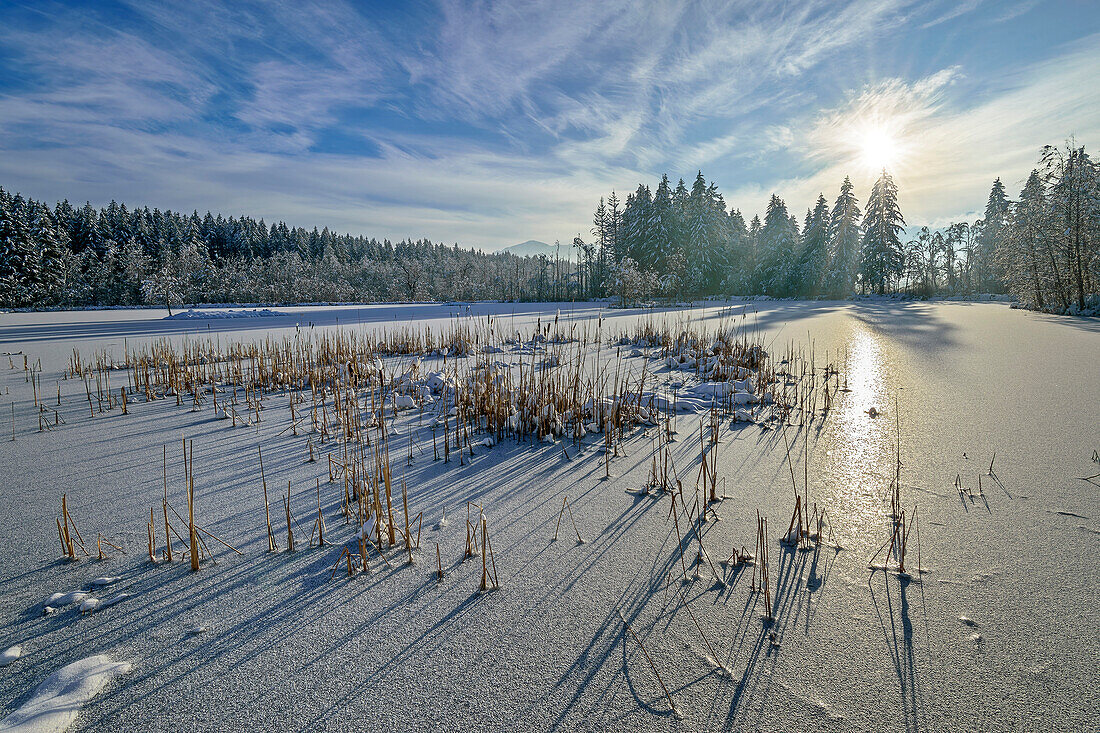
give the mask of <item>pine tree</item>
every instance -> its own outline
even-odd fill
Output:
[[[904,267],[904,255],[899,235],[904,227],[904,220],[897,203],[897,187],[889,173],[884,169],[871,191],[864,223],[860,272],[864,287],[873,287],[881,294],[885,293],[892,279],[900,277]]]
[[[52,305],[60,302],[64,294],[67,242],[64,235],[56,224],[47,205],[35,202],[32,206],[29,236],[33,246],[37,251],[37,256],[40,266],[35,297],[36,303]]]
[[[715,190],[707,185],[700,170],[687,197],[683,215],[684,245],[688,274],[687,279],[692,293],[705,294],[712,292],[720,268],[721,231],[719,222],[718,203],[714,198]],[[724,211],[720,214],[724,219]]]
[[[653,267],[659,270],[667,270],[672,261],[672,257],[679,249],[677,245],[676,214],[672,201],[670,183],[666,173],[654,192],[652,204],[646,223],[646,237],[649,256],[638,262],[644,267]]]
[[[749,226],[745,249],[746,255],[746,260],[743,279],[749,292],[754,293],[761,293],[759,280],[757,274],[760,266],[761,256],[761,236],[763,227],[758,214],[754,214]]]
[[[827,275],[823,284],[825,292],[834,298],[843,298],[853,293],[860,243],[860,219],[861,215],[850,178],[846,176],[830,215]]]
[[[623,214],[623,251],[619,258],[630,257],[639,265],[639,269],[643,269],[653,263],[653,253],[650,244],[650,235],[648,227],[652,206],[652,198],[648,187],[639,184],[638,189],[628,197]]]
[[[829,261],[830,225],[830,215],[828,203],[823,194],[820,194],[813,210],[807,212],[803,231],[799,267],[801,274],[802,294],[811,297],[817,297],[823,294]]]
[[[574,245],[578,250],[578,256],[581,256],[580,269],[582,277],[587,276],[588,284],[586,297],[593,297],[598,293],[594,285],[603,283],[604,278],[603,265],[608,248],[609,228],[609,215],[603,198],[601,197],[593,218],[593,227],[591,231],[596,240],[594,246],[585,245],[579,236],[575,238]]]
[[[722,276],[722,287],[726,293],[747,292],[749,275],[751,271],[752,255],[750,247],[748,227],[740,210],[734,209],[729,212],[726,224],[725,252],[723,259],[725,266],[725,271]]]
[[[613,190],[608,198],[607,205],[607,222],[606,226],[607,234],[606,248],[610,259],[617,261],[624,255],[622,249],[623,215],[617,193]]]
[[[797,237],[796,228],[792,226],[786,205],[777,195],[773,194],[768,205],[763,226],[760,233],[759,255],[756,273],[756,281],[762,293],[779,297],[791,295],[791,285],[795,281]]]
[[[976,275],[979,290],[992,292],[1000,289],[998,284],[1003,273],[996,271],[997,253],[1003,243],[1009,212],[1010,202],[1007,197],[1004,186],[998,176],[993,183],[986,205],[981,236],[978,242],[978,249],[976,261]]]
[[[611,265],[619,260],[622,249],[621,240],[623,228],[623,217],[618,197],[614,189],[608,198],[606,212],[605,241],[599,252],[598,259],[599,264],[597,281],[600,285],[600,296],[606,296],[607,292],[603,285],[608,280]]]
[[[25,202],[20,195],[10,196],[0,188],[0,303],[12,306],[21,306],[31,304],[35,295],[34,291],[40,275],[40,265],[30,235]]]

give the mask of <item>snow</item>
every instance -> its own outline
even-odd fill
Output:
[[[106,600],[102,600],[92,597],[86,598],[81,604],[79,609],[82,614],[96,612],[117,604],[132,596],[127,593],[119,593]]]
[[[645,389],[659,410],[678,388],[670,452],[689,503],[679,514],[689,581],[683,582],[669,495],[646,485],[659,428],[643,426],[612,448],[606,480],[601,425],[585,417],[587,438],[574,442],[571,423],[553,443],[503,441],[447,462],[433,460],[433,423],[442,459],[442,419],[453,403],[453,361],[425,357],[409,388],[427,387],[436,401],[392,414],[395,512],[401,517],[401,481],[407,482],[410,516],[425,513],[414,565],[387,549],[389,568],[371,551],[371,574],[329,576],[340,550],[355,543],[356,523],[343,520],[344,477],[328,483],[328,454],[340,455],[341,440],[320,441],[306,419],[292,436],[284,392],[265,399],[261,420],[244,428],[168,399],[90,416],[82,382],[60,376],[72,349],[122,351],[148,341],[295,339],[295,322],[318,324],[312,335],[341,328],[450,328],[453,313],[436,305],[298,308],[284,320],[165,321],[157,310],[4,315],[0,349],[42,359],[42,388],[67,422],[40,434],[22,364],[0,370],[5,412],[16,405],[17,439],[0,441],[5,478],[0,523],[0,639],[33,651],[0,673],[0,717],[19,708],[43,678],[69,661],[118,648],[129,659],[154,660],[125,685],[86,703],[72,730],[231,730],[285,727],[287,719],[318,729],[683,731],[688,730],[889,730],[1100,729],[1093,696],[1100,610],[1092,591],[1100,558],[1100,494],[1076,477],[1096,474],[1096,407],[1100,389],[1100,327],[1096,322],[1013,310],[1001,303],[771,302],[730,310],[729,304],[666,314],[669,319],[740,322],[778,354],[791,342],[842,363],[848,383],[824,423],[780,425],[767,403],[747,402],[721,421],[717,460],[720,521],[688,521],[699,462],[699,428],[712,399],[734,389],[738,402],[758,396],[754,374],[737,374],[740,385],[712,381],[700,370],[669,369],[658,349],[645,346],[649,359],[623,359],[623,371],[657,373]],[[207,539],[216,558],[193,574],[178,560],[152,565],[143,552],[150,505],[161,515],[161,447],[167,445],[168,500],[185,511],[180,435],[194,438],[196,506],[199,524],[245,552],[243,558]],[[793,506],[785,437],[801,490],[804,446],[809,448],[809,501],[829,510],[828,545],[807,554],[770,544],[775,624],[761,623],[763,598],[750,590],[753,564],[723,564],[735,548],[754,552],[756,511],[768,517],[773,541],[785,531]],[[903,499],[918,508],[924,582],[866,570],[871,554],[888,539],[889,481],[894,471],[896,399],[900,400]],[[101,533],[128,552],[105,561],[56,562],[61,491],[87,543]],[[463,562],[466,502],[483,505],[503,587],[478,595],[481,558]],[[558,305],[472,304],[471,319],[491,316],[504,334],[552,320]],[[580,305],[560,312],[566,327],[603,317],[608,335],[663,313]],[[621,631],[620,607],[653,657],[685,720],[675,721],[642,653]],[[262,444],[278,553],[268,553],[256,445]],[[565,495],[586,543],[550,542]],[[122,578],[43,617],[36,612],[51,595],[85,594],[95,575]],[[281,496],[290,482],[298,550],[286,553]],[[118,589],[136,597],[80,620],[75,605],[91,597],[109,602]],[[684,592],[715,653],[705,649],[675,590],[661,604],[667,577]],[[326,547],[308,547],[319,478]],[[706,567],[695,570],[696,527],[726,585],[720,586]],[[487,357],[539,366],[546,345]],[[985,498],[963,502],[952,486],[958,473],[977,498],[980,474]],[[411,357],[383,357],[386,375],[407,373]],[[126,371],[111,372],[112,388],[126,384]],[[435,581],[437,542],[446,578]],[[986,475],[993,449],[998,482]],[[217,633],[187,634],[201,623]],[[304,460],[310,438],[318,460]],[[567,512],[561,537],[573,535]]]
[[[98,694],[115,678],[130,671],[132,665],[122,662],[114,662],[108,655],[96,655],[69,664],[50,675],[38,685],[31,697],[16,710],[0,721],[0,733],[61,733],[69,728],[76,719],[82,707]]]
[[[51,595],[47,600],[44,605],[49,607],[58,608],[82,601],[88,596],[88,593],[83,591],[72,591],[67,593],[58,592]]]
[[[0,654],[0,667],[4,667],[9,665],[22,656],[22,646],[17,644],[8,648]]]
[[[267,309],[218,309],[204,308],[202,309],[190,309],[169,315],[163,316],[164,320],[224,319],[280,317],[287,314]]]

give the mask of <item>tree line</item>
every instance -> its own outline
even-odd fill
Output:
[[[616,296],[628,304],[660,297],[674,300],[722,295],[843,298],[862,293],[906,293],[918,296],[1011,293],[1028,307],[1055,312],[1082,312],[1100,305],[1100,169],[1084,149],[1071,141],[1061,147],[1047,146],[1014,201],[999,178],[994,181],[981,219],[909,232],[898,202],[898,185],[885,169],[874,182],[864,209],[848,176],[831,202],[821,193],[800,221],[777,194],[771,196],[763,216],[746,220],[699,171],[691,186],[662,177],[654,189],[642,184],[622,202],[614,191],[596,207],[590,242],[576,236],[577,266],[563,260],[476,251],[423,240],[393,242],[259,220],[128,208],[115,202],[102,209],[60,202],[55,207],[0,189],[0,305],[30,307],[239,302],[313,302],[425,300],[566,300]]]
[[[849,177],[845,178],[832,205],[822,193],[800,222],[777,194],[771,196],[762,221],[755,215],[747,225],[740,209],[727,209],[721,194],[699,171],[690,190],[681,178],[674,188],[666,174],[653,190],[641,183],[622,203],[615,192],[598,202],[590,244],[577,236],[579,288],[590,297],[613,295],[634,302],[655,297],[690,298],[723,294],[842,298],[865,293],[906,293],[918,296],[1011,293],[1028,307],[1059,312],[1082,311],[1100,288],[1100,174],[1085,149],[1069,142],[1063,147],[1046,146],[1016,201],[1010,200],[1000,179],[994,181],[982,219],[934,228],[922,227],[910,237],[898,201],[898,185],[885,169],[874,183],[863,212]]]
[[[88,204],[76,209],[65,200],[53,207],[0,189],[0,305],[10,307],[172,305],[180,303],[397,301],[442,300],[552,300],[569,298],[569,264],[542,256],[518,257],[508,253],[487,253],[421,240],[390,241],[287,226],[283,221],[268,226],[263,220],[182,213],[147,208],[131,209],[115,202],[99,210]]]

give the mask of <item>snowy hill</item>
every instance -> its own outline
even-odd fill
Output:
[[[559,247],[536,240],[528,240],[521,243],[506,247],[501,250],[518,256],[533,256],[544,255],[552,259],[555,255],[555,249],[559,259],[563,259],[574,260],[575,252],[571,246],[563,244]]]

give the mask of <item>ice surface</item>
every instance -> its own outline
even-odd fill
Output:
[[[675,415],[669,452],[683,487],[679,546],[666,492],[644,494],[658,428],[641,428],[613,447],[607,479],[599,424],[577,445],[569,429],[552,445],[507,439],[467,460],[433,461],[433,420],[442,460],[442,390],[453,388],[450,361],[423,359],[419,377],[437,401],[394,416],[391,450],[397,517],[405,480],[411,516],[425,512],[414,565],[387,549],[388,568],[372,550],[370,575],[329,577],[341,549],[355,546],[356,521],[344,524],[342,475],[329,484],[327,457],[343,445],[308,432],[308,417],[292,436],[284,392],[265,399],[260,421],[242,428],[169,398],[90,416],[83,382],[62,375],[71,352],[109,348],[117,357],[147,341],[295,339],[295,324],[316,323],[315,330],[452,327],[456,309],[438,305],[280,308],[283,318],[166,321],[164,311],[10,314],[0,316],[0,350],[42,359],[39,401],[66,421],[39,434],[33,394],[19,357],[0,366],[4,420],[15,403],[17,437],[0,439],[0,517],[0,639],[33,651],[0,673],[0,716],[19,708],[43,678],[70,661],[111,649],[142,662],[142,674],[85,705],[74,730],[181,730],[309,729],[712,731],[723,730],[1100,730],[1094,695],[1100,609],[1093,592],[1100,559],[1100,496],[1078,477],[1096,473],[1100,324],[1093,320],[1046,316],[987,303],[765,303],[727,316],[730,305],[666,312],[669,319],[740,323],[780,355],[790,342],[840,366],[849,391],[837,393],[830,417],[805,426],[769,420],[769,405],[746,404],[722,422],[717,457],[721,521],[695,522],[700,420],[710,403],[706,375],[668,367],[654,348],[629,343],[654,359],[623,359],[623,370],[656,372],[651,391],[692,396],[700,410]],[[152,565],[144,553],[150,506],[161,515],[162,449],[167,444],[168,501],[186,517],[180,435],[194,438],[196,506],[200,525],[245,552],[242,558],[207,538],[218,564],[206,560],[197,574],[177,561]],[[934,584],[866,570],[871,555],[886,541],[899,402],[904,505],[919,510],[920,566],[935,568]],[[792,472],[802,495],[806,448],[809,503],[828,510],[827,541],[815,554],[778,544],[793,511]],[[478,595],[481,559],[462,562],[467,501],[485,507],[502,589]],[[45,619],[38,611],[54,590],[89,588],[95,574],[126,579],[94,596],[109,601],[116,587],[141,597],[79,620],[73,602]],[[756,511],[769,518],[774,624],[762,624],[763,596],[750,591],[754,565],[721,564],[735,548],[754,553]],[[101,534],[128,551],[107,561],[56,562],[61,491],[86,542]],[[276,539],[286,543],[280,494],[290,481],[298,552],[268,553],[256,445],[262,443]],[[492,317],[503,334],[554,318],[556,304],[473,304],[471,318]],[[680,546],[689,564],[684,590],[729,679],[701,660],[699,632],[674,603],[661,607],[666,577],[681,583]],[[628,616],[671,689],[685,722],[674,721],[641,650],[623,639],[616,608]],[[565,494],[587,543],[550,542]],[[603,310],[605,333],[666,316],[660,311]],[[488,358],[539,365],[545,344],[538,342]],[[308,547],[319,479],[327,545]],[[706,568],[695,568],[697,531],[727,584],[721,588]],[[962,501],[952,485],[957,473],[976,495],[981,474],[985,501]],[[581,305],[560,314],[564,323],[599,318],[599,307]],[[404,374],[412,359],[385,357],[386,374]],[[109,374],[114,393],[132,377],[117,369]],[[184,636],[197,623],[214,625],[217,633]],[[437,542],[446,579],[435,581]],[[993,450],[998,483],[986,475]],[[310,438],[318,460],[305,462]],[[573,534],[567,513],[561,536]]]

